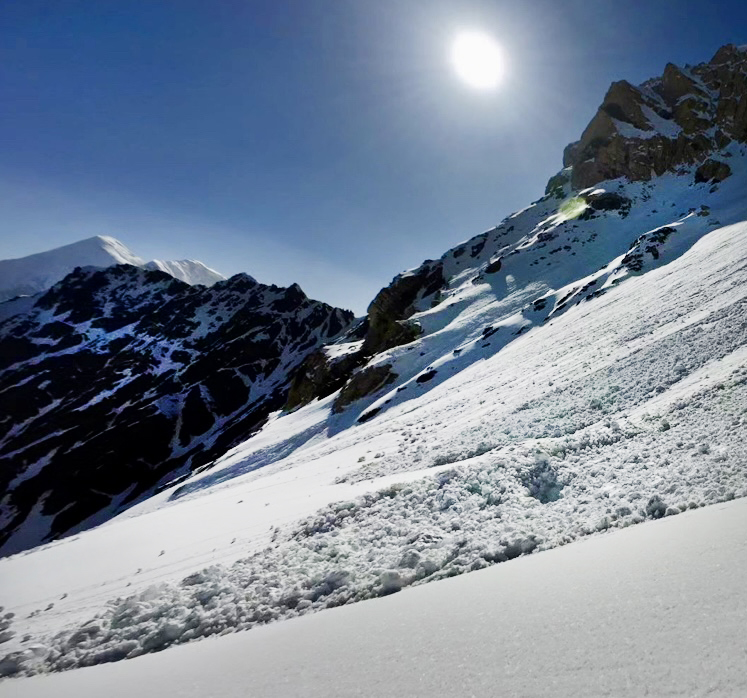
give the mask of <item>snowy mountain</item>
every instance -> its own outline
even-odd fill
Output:
[[[165,262],[157,260],[147,263],[114,238],[106,236],[96,236],[51,250],[21,258],[0,261],[0,318],[9,316],[2,308],[2,302],[20,296],[34,295],[49,288],[78,267],[89,267],[104,268],[119,264],[129,264],[151,269],[159,269],[187,283],[210,285],[226,277],[196,261],[188,260]]]
[[[339,334],[352,321],[352,314],[308,299],[297,285],[286,289],[263,285],[242,274],[210,286],[190,286],[161,271],[145,270],[129,264],[101,270],[78,268],[40,297],[31,309],[0,324],[0,481],[4,495],[0,504],[0,545],[5,555],[101,522],[163,482],[205,464],[257,429],[269,413],[284,405],[290,373],[309,352]]]
[[[225,277],[214,270],[208,267],[201,262],[193,260],[163,261],[159,260],[154,260],[144,265],[145,269],[157,269],[165,272],[173,277],[192,285],[198,284],[210,286],[217,282],[225,279]]]
[[[163,422],[172,394],[186,407],[193,388],[189,369],[215,341],[231,348],[231,327],[204,328],[206,313],[172,333],[173,311],[134,327],[167,346],[127,365],[181,382],[177,393],[158,393],[158,381],[127,389],[132,376],[117,365],[128,312],[151,317],[137,299],[150,271],[80,271],[53,289],[30,312],[0,324],[0,356],[14,354],[2,395],[20,388],[26,413],[7,422],[4,450],[16,470],[17,511],[18,550],[53,513],[64,520],[78,505],[46,491],[107,493],[100,511],[112,512],[113,487],[96,479],[138,467],[145,441],[163,444],[149,453],[148,469],[186,475],[100,527],[0,561],[0,592],[11,612],[0,671],[8,675],[70,669],[135,657],[212,635],[223,634],[399,591],[570,543],[580,538],[747,495],[747,323],[747,50],[727,45],[707,63],[690,67],[667,66],[663,75],[640,86],[615,82],[580,140],[566,149],[563,170],[549,180],[545,195],[495,227],[398,276],[372,300],[366,319],[341,332],[351,318],[301,341],[260,430],[244,440],[212,441],[213,431],[187,427],[186,446],[178,445],[184,421]],[[48,420],[61,403],[52,377],[67,373],[77,354],[86,358],[74,370],[100,362],[108,386],[126,388],[115,407],[100,390],[71,398],[55,423]],[[49,455],[72,453],[59,483],[25,487],[23,472],[44,474]],[[199,377],[201,404],[187,423],[205,426],[213,410],[203,391],[226,356],[222,352]],[[124,426],[100,465],[75,477],[75,469],[101,451],[102,424],[115,431],[121,418]],[[203,299],[233,280],[195,291],[159,277],[160,293]],[[85,432],[77,426],[79,409],[94,410]],[[101,336],[113,347],[106,360],[96,357]],[[66,568],[64,581],[35,571]],[[113,303],[122,274],[124,306]],[[170,343],[178,341],[177,351],[194,351],[181,363]],[[40,369],[47,354],[64,363]],[[206,467],[189,473],[198,452]],[[129,429],[137,415],[144,437]],[[136,338],[126,351],[142,351]]]

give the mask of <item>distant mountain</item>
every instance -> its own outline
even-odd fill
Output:
[[[191,284],[210,285],[226,278],[200,262],[188,260],[165,262],[157,260],[147,263],[116,239],[106,236],[96,236],[81,241],[43,252],[16,259],[0,260],[0,302],[20,296],[36,294],[49,288],[77,267],[89,267],[104,268],[118,264],[127,264],[165,271],[174,277]],[[0,318],[3,312],[0,308]]]
[[[6,554],[102,521],[166,481],[206,464],[255,431],[271,411],[279,409],[286,400],[291,374],[308,354],[340,334],[352,322],[353,314],[307,298],[298,285],[285,288],[260,284],[245,274],[209,286],[190,286],[162,271],[122,264],[102,270],[78,268],[40,297],[27,311],[0,323],[0,523],[0,546]]]
[[[199,261],[191,260],[163,261],[159,260],[153,260],[142,266],[147,269],[157,269],[163,271],[176,278],[192,285],[199,284],[209,286],[226,278],[216,271],[208,267]]]

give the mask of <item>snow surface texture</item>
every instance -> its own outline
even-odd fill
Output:
[[[165,262],[157,260],[147,263],[114,238],[106,236],[96,236],[68,245],[18,259],[0,260],[0,319],[11,316],[1,302],[20,296],[36,294],[51,287],[77,267],[92,267],[103,268],[118,264],[129,264],[146,268],[162,270],[187,283],[209,285],[226,278],[198,261],[186,260]]]
[[[562,545],[589,534],[662,517],[747,494],[745,423],[747,412],[747,223],[713,230],[669,264],[611,287],[607,293],[571,308],[441,382],[428,391],[388,408],[384,416],[350,428],[350,413],[329,417],[330,398],[272,420],[258,436],[232,451],[212,469],[154,497],[99,529],[0,562],[1,596],[15,616],[3,671],[8,674],[59,670],[129,658],[202,637],[246,629],[272,621],[395,592],[404,587],[467,572],[528,553]],[[34,570],[64,568],[65,579],[35,579]]]
[[[350,696],[527,696],[554,698],[669,696],[735,697],[747,694],[744,629],[747,618],[744,591],[747,562],[744,532],[747,527],[747,500],[741,500],[582,541],[573,545],[384,598],[175,649],[131,661],[58,674],[2,682],[0,695],[16,698],[65,698],[153,696],[235,698],[258,695],[264,698]]]

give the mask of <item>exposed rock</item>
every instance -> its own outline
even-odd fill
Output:
[[[502,267],[502,258],[498,256],[498,258],[489,262],[485,269],[485,273],[491,274],[500,271]]]
[[[434,294],[444,286],[443,269],[443,261],[426,261],[418,270],[397,276],[390,285],[379,292],[368,308],[368,331],[362,349],[364,356],[370,356],[390,348],[413,341],[419,334],[418,328],[404,322],[416,312],[416,302]]]
[[[392,373],[392,364],[383,364],[385,365],[370,366],[362,369],[354,374],[349,381],[343,388],[334,402],[333,411],[338,414],[346,407],[360,398],[370,395],[396,380],[398,374]]]
[[[631,208],[631,200],[614,192],[603,192],[598,194],[593,193],[585,196],[584,198],[592,209],[599,211],[623,210]]]
[[[564,169],[549,179],[545,189],[545,195],[552,196],[558,199],[562,199],[566,197],[565,186],[570,183],[571,175],[570,170]]]
[[[320,399],[328,396],[343,386],[355,369],[359,367],[365,360],[361,352],[355,352],[336,359],[330,359],[324,351],[320,350],[307,357],[294,375],[285,408],[291,410],[309,403],[314,399]]]
[[[713,153],[725,147],[733,140],[747,141],[747,53],[729,45],[719,50],[710,62],[684,69],[668,63],[662,76],[635,87],[624,81],[611,86],[602,104],[578,141],[569,145],[564,152],[564,167],[572,167],[571,184],[577,190],[594,186],[601,181],[624,177],[632,181],[644,181],[682,166],[698,165]]]
[[[697,168],[695,175],[695,183],[708,182],[721,182],[731,175],[731,168],[727,163],[712,159],[708,159]]]
[[[353,320],[352,313],[308,299],[299,287],[266,286],[243,274],[209,287],[188,285],[161,271],[120,264],[102,271],[77,269],[39,298],[31,310],[0,323],[0,489],[4,494],[0,507],[0,544],[5,554],[64,535],[73,527],[95,525],[171,479],[210,462],[257,429],[269,413],[282,407],[289,391],[290,375],[309,353],[338,336]],[[46,522],[25,520],[36,509]],[[35,534],[21,527],[39,528]]]
[[[667,104],[673,106],[684,96],[690,94],[696,94],[702,96],[706,96],[702,90],[691,77],[687,76],[679,67],[669,62],[665,67],[661,82],[657,89]]]
[[[624,80],[612,84],[609,89],[599,110],[615,119],[632,125],[636,128],[645,131],[652,131],[653,127],[644,114],[642,108],[643,100],[640,90]]]

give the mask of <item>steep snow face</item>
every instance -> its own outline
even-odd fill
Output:
[[[191,284],[201,284],[209,286],[226,277],[198,261],[189,260],[173,261],[154,260],[147,263],[116,239],[106,236],[96,236],[72,244],[22,258],[0,261],[0,318],[9,316],[11,310],[17,312],[16,306],[3,307],[1,302],[20,296],[37,294],[49,288],[78,267],[89,267],[104,268],[119,264],[126,264],[164,271],[174,277]]]
[[[201,262],[193,260],[186,260],[170,261],[154,260],[143,266],[148,269],[158,269],[165,272],[178,279],[192,285],[198,284],[209,286],[226,278],[218,272],[208,267]]]
[[[33,295],[50,287],[76,268],[89,266],[102,268],[117,264],[143,265],[145,261],[136,255],[120,242],[112,237],[97,236],[51,250],[16,259],[0,260],[0,301],[23,295]]]
[[[353,314],[307,298],[296,284],[288,289],[263,285],[242,274],[209,287],[188,285],[159,270],[146,270],[130,265],[118,265],[101,271],[79,268],[37,299],[31,309],[0,324],[0,486],[0,551],[8,554],[101,522],[154,488],[161,481],[182,475],[214,458],[258,428],[268,413],[283,406],[291,374],[306,355],[337,336],[351,322]]]

